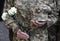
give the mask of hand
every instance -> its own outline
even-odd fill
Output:
[[[40,27],[44,25],[46,22],[47,21],[39,21],[31,20],[31,22],[35,25]]]
[[[49,17],[47,21],[50,22],[51,22],[51,19]]]
[[[29,38],[29,35],[24,32],[23,32],[19,29],[17,32],[17,37],[21,39],[25,39],[25,40]]]

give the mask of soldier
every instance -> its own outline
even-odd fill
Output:
[[[48,41],[48,30],[47,30],[49,26],[50,28],[52,24],[53,25],[55,22],[56,24],[57,18],[57,14],[56,16],[54,12],[57,12],[55,11],[54,10],[53,5],[49,4],[49,0],[43,1],[45,0],[6,0],[5,3],[4,9],[4,13],[2,15],[2,19],[4,20],[6,27],[7,25],[10,30],[10,27],[13,31],[13,41]],[[55,5],[55,4],[54,3],[54,5]],[[27,34],[26,35],[26,33],[27,33]]]

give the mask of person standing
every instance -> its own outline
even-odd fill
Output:
[[[52,33],[50,33],[52,28],[54,27],[51,27],[52,25],[56,23],[57,20],[57,15],[56,14],[58,13],[55,11],[55,8],[53,6],[55,6],[55,4],[52,6],[50,5],[48,0],[47,1],[44,1],[44,0],[7,0],[5,1],[4,10],[2,15],[2,18],[4,20],[4,22],[7,27],[7,28],[12,29],[13,32],[13,41],[48,41],[49,39],[48,39],[48,36],[50,36]],[[48,32],[48,28],[50,29]],[[51,41],[53,41],[51,40],[51,36],[50,39]],[[49,33],[51,34],[49,35]],[[54,32],[53,34],[55,34]],[[53,3],[52,4],[53,4]],[[51,28],[51,29],[50,28]],[[50,32],[49,31],[50,31]],[[53,36],[54,37],[54,36]],[[56,38],[56,37],[55,38]]]

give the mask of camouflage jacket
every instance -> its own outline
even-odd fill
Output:
[[[30,41],[48,41],[48,32],[47,28],[56,23],[57,19],[58,12],[57,14],[56,9],[55,9],[56,7],[54,3],[50,4],[49,5],[49,0],[43,1],[45,0],[5,0],[4,11],[2,12],[8,12],[11,8],[12,7],[18,8],[17,9],[17,14],[16,14],[12,16],[7,15],[9,16],[9,19],[8,19],[4,21],[6,26],[9,26],[7,27],[12,29],[15,34],[19,28],[23,31],[29,34],[30,36]],[[39,21],[47,21],[44,25],[42,27],[38,27],[34,25],[32,25],[31,20]],[[48,21],[47,20],[50,20]],[[31,32],[31,30],[32,30],[32,31]],[[18,41],[18,40],[17,39],[17,41]],[[54,7],[55,7],[55,8],[54,8]]]

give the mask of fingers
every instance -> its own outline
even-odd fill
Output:
[[[31,20],[32,23],[37,26],[42,26],[47,22],[40,22],[33,20]]]
[[[25,39],[25,40],[29,38],[29,35],[27,33],[23,32],[19,29],[17,32],[17,37],[19,37],[21,39]]]

